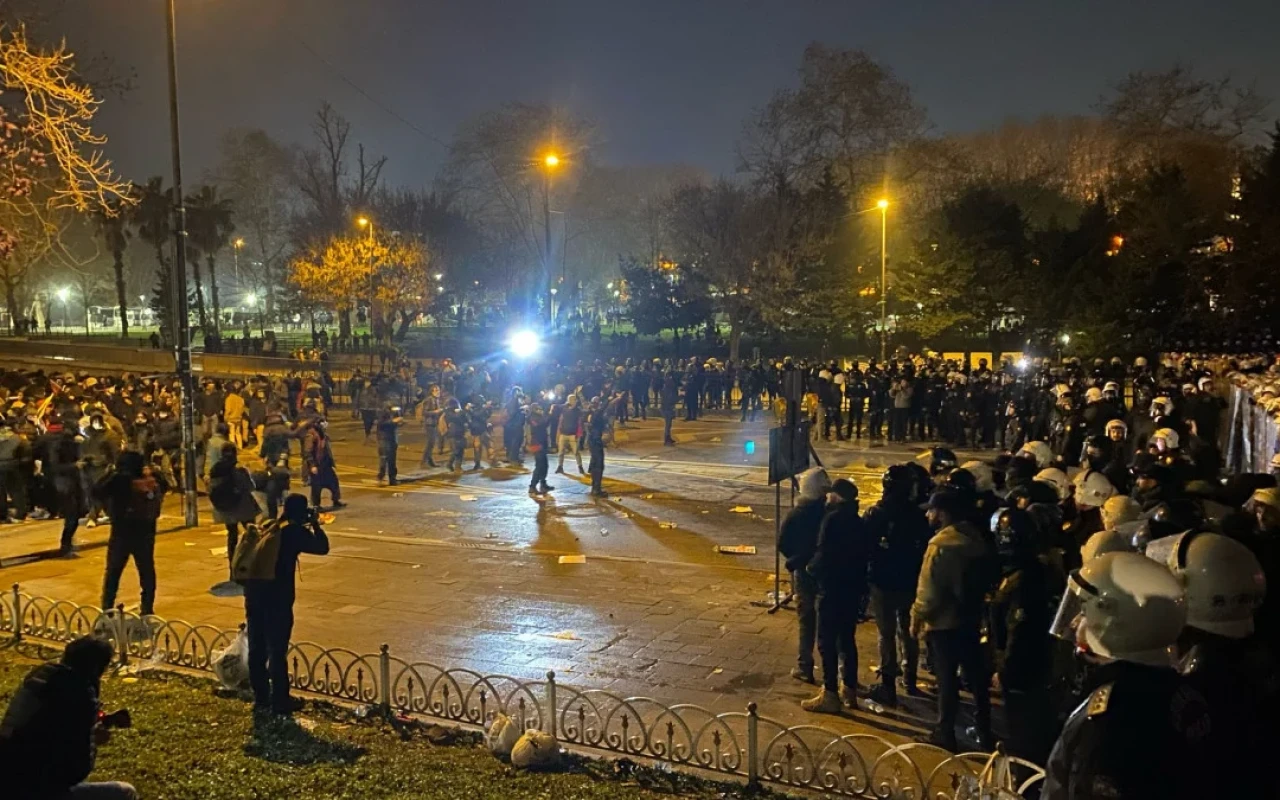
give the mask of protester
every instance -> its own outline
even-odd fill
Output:
[[[145,616],[154,614],[154,604],[157,586],[154,552],[157,521],[160,515],[164,494],[168,487],[163,477],[144,463],[139,453],[127,451],[119,455],[114,472],[94,489],[108,510],[111,523],[102,593],[101,608],[107,610],[113,609],[122,573],[129,560],[133,559],[141,588],[140,615]]]
[[[329,554],[329,540],[304,495],[294,494],[287,498],[273,534],[279,540],[273,578],[244,580],[246,624],[249,643],[248,662],[255,713],[290,714],[297,709],[290,695],[290,680],[288,670],[288,651],[294,619],[293,608],[296,595],[295,579],[300,554],[325,555]]]
[[[254,522],[261,512],[257,502],[253,496],[254,482],[247,469],[237,463],[237,447],[232,443],[225,443],[222,448],[219,459],[210,470],[210,480],[209,497],[213,510],[214,521],[225,525],[227,533],[227,555],[229,562],[234,554],[238,543],[240,526]]]
[[[341,501],[341,492],[328,430],[328,420],[321,419],[308,430],[303,445],[303,465],[310,478],[311,501],[314,506],[320,507],[322,490],[329,490],[333,509],[345,508],[346,504]]]
[[[788,513],[780,525],[777,547],[792,578],[792,589],[796,602],[798,617],[798,653],[796,667],[791,670],[791,676],[805,683],[815,683],[813,653],[817,631],[817,580],[806,571],[815,554],[822,523],[825,513],[826,495],[831,485],[826,470],[814,467],[799,475],[799,495],[795,506]]]

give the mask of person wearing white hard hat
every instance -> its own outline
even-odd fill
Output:
[[[1101,508],[1106,501],[1117,495],[1116,489],[1102,473],[1094,470],[1084,470],[1076,474],[1072,482],[1071,495],[1076,512],[1066,533],[1068,538],[1078,547],[1082,547],[1092,535],[1105,529]]]
[[[1265,643],[1255,636],[1255,615],[1266,595],[1266,580],[1259,561],[1246,545],[1217,533],[1191,531],[1149,543],[1145,555],[1170,569],[1186,591],[1188,619],[1176,646],[1183,672],[1191,687],[1206,700],[1213,723],[1201,748],[1211,757],[1220,797],[1280,797],[1280,779],[1268,763],[1280,741],[1275,719],[1280,703],[1280,688],[1275,679],[1277,666]]]
[[[1091,560],[1072,572],[1050,632],[1073,644],[1088,666],[1087,699],[1070,715],[1050,754],[1040,797],[1049,800],[1072,800],[1088,798],[1198,798],[1217,796],[1207,790],[1206,765],[1197,757],[1196,745],[1210,721],[1207,703],[1188,694],[1186,684],[1173,666],[1172,649],[1188,619],[1184,587],[1168,568],[1138,553],[1110,552]]]

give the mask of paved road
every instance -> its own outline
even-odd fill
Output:
[[[752,700],[769,716],[798,723],[816,721],[796,705],[813,691],[786,676],[794,661],[794,613],[768,614],[765,606],[773,584],[775,494],[766,477],[767,427],[714,418],[677,425],[678,446],[661,447],[661,422],[636,423],[609,453],[605,500],[590,499],[582,477],[553,474],[554,494],[538,502],[526,493],[528,473],[502,468],[452,475],[442,470],[418,471],[422,434],[409,423],[400,450],[405,482],[397,487],[376,485],[374,451],[351,420],[335,421],[334,435],[345,499],[351,504],[327,527],[334,545],[330,558],[303,558],[295,638],[372,653],[384,641],[399,656],[531,679],[553,668],[564,682],[665,701],[693,703],[717,710],[740,710]],[[203,527],[182,531],[176,502],[169,503],[157,547],[160,616],[233,628],[242,618],[241,600],[213,590],[225,578],[224,533],[202,509]],[[35,522],[0,528],[0,580],[21,583],[26,591],[96,605],[104,562],[105,529],[81,530],[78,557],[22,563],[21,556],[56,544],[57,524]],[[883,465],[915,455],[912,449],[820,446],[819,455],[834,474],[852,476],[869,502],[876,497]],[[926,698],[889,717],[860,713],[835,725],[891,737],[918,732],[932,705]],[[865,624],[859,628],[860,681],[873,682],[874,628]],[[121,600],[136,605],[136,578],[129,572],[121,589]],[[715,548],[724,545],[755,545],[756,555],[722,555]],[[586,563],[563,564],[560,557],[582,555]],[[758,442],[754,456],[743,450],[747,439]]]

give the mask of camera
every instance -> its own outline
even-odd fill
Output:
[[[315,507],[310,507],[307,511],[307,522],[313,525],[318,525],[319,521],[319,509]]]

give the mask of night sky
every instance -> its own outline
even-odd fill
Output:
[[[1164,69],[1180,58],[1208,74],[1231,73],[1255,82],[1264,96],[1280,101],[1280,64],[1274,39],[1280,27],[1280,3],[1275,0],[1069,0],[930,0],[894,3],[853,0],[449,0],[178,0],[185,167],[193,180],[212,162],[219,133],[230,126],[262,127],[283,141],[303,141],[314,109],[325,98],[352,121],[355,134],[373,151],[391,158],[385,176],[392,184],[425,185],[436,174],[457,124],[474,114],[509,101],[556,102],[596,121],[603,136],[598,158],[609,163],[689,163],[722,174],[734,170],[733,147],[745,115],[778,88],[793,84],[803,47],[813,40],[867,51],[909,82],[939,132],[967,131],[997,124],[1005,118],[1088,112],[1107,85],[1133,69]],[[99,120],[110,141],[108,152],[131,180],[168,171],[163,2],[159,0],[69,0],[63,27],[75,51],[105,54],[137,72],[136,88],[123,99],[110,98]],[[347,79],[426,133],[416,132],[360,94]]]

